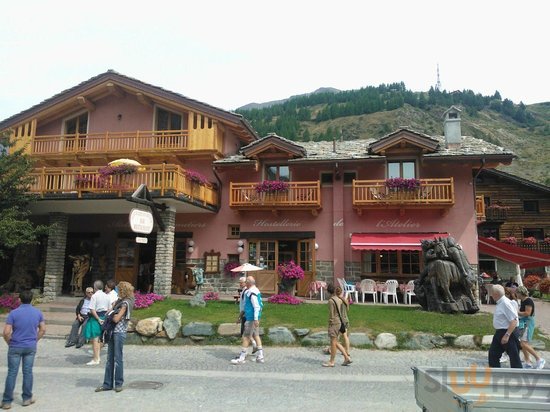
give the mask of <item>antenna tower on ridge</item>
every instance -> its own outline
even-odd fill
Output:
[[[441,87],[440,76],[439,68],[439,64],[437,64],[437,80],[435,88],[438,91],[440,91]]]

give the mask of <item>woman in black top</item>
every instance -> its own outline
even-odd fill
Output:
[[[518,313],[520,320],[519,322],[521,334],[520,339],[521,346],[525,361],[524,367],[531,368],[530,359],[530,353],[534,356],[536,361],[535,368],[538,369],[542,369],[545,364],[545,360],[541,358],[535,350],[529,344],[532,339],[535,325],[534,317],[535,315],[535,306],[533,300],[529,296],[529,292],[525,286],[521,286],[516,289],[516,296],[521,300],[520,308]]]

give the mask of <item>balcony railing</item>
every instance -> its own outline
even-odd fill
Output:
[[[235,183],[230,182],[230,195],[229,204],[231,208],[238,210],[272,210],[276,212],[278,210],[310,210],[315,215],[321,208],[321,194],[319,181],[296,181],[292,182],[288,182],[289,187],[288,191],[275,193],[258,193],[255,188],[258,182]]]
[[[476,219],[479,221],[485,220],[485,208],[484,197],[482,196],[476,196],[475,200],[476,202]]]
[[[211,207],[217,207],[218,201],[218,191],[211,185],[203,185],[193,182],[186,178],[184,169],[176,165],[163,164],[161,165],[153,165],[139,166],[135,173],[127,175],[112,175],[105,178],[100,175],[97,167],[87,167],[45,168],[35,169],[31,175],[35,178],[30,187],[30,192],[38,194],[43,197],[50,195],[56,195],[81,198],[85,195],[114,194],[119,197],[138,188],[140,184],[145,184],[152,193],[159,196],[172,195],[196,202]]]
[[[526,242],[523,240],[518,240],[516,246],[533,251],[539,252],[541,253],[550,254],[550,243],[547,242],[542,240],[537,240],[536,243],[530,243]]]
[[[506,221],[507,219],[508,209],[504,207],[500,207],[496,208],[490,206],[485,208],[485,217],[487,221]]]
[[[453,206],[455,201],[454,196],[454,189],[453,178],[420,179],[420,187],[412,190],[399,189],[395,190],[386,187],[385,180],[353,180],[353,207],[359,210],[364,209],[390,208],[403,209],[420,207],[425,208],[434,208],[447,209]]]
[[[128,153],[154,153],[176,151],[221,150],[221,142],[216,137],[216,128],[200,130],[200,135],[192,130],[191,133],[187,130],[145,131],[92,133],[84,134],[71,134],[40,136],[33,137],[31,141],[31,155],[53,157],[68,154],[104,155],[109,154],[122,155]],[[195,133],[198,138],[194,138]]]

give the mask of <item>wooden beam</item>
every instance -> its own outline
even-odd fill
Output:
[[[136,93],[137,100],[142,104],[146,106],[152,107],[153,106],[153,102],[151,99],[140,92]]]
[[[94,111],[95,109],[95,104],[93,103],[84,96],[79,96],[76,98],[79,105],[80,105],[87,108],[90,111]]]
[[[126,93],[125,93],[123,89],[113,83],[110,82],[106,84],[107,89],[109,93],[110,94],[120,98],[124,97]]]

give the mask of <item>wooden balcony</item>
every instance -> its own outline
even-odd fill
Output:
[[[535,244],[526,242],[523,240],[519,240],[516,245],[516,246],[533,251],[548,254],[550,254],[550,243],[546,242],[542,240],[537,240]]]
[[[134,191],[141,184],[145,184],[155,197],[174,196],[195,204],[199,204],[215,210],[218,206],[218,190],[213,186],[194,183],[186,178],[185,170],[177,165],[162,164],[141,166],[135,173],[128,175],[115,175],[104,178],[99,174],[97,167],[86,167],[44,168],[36,169],[30,174],[35,178],[30,187],[30,192],[39,194],[42,198],[56,196],[70,198],[95,198],[107,196],[123,197]]]
[[[285,192],[275,193],[257,193],[255,188],[258,182],[235,183],[230,182],[230,191],[229,206],[237,211],[252,210],[269,210],[276,214],[281,210],[309,210],[313,215],[317,215],[319,210],[322,208],[321,201],[320,181],[314,181],[306,182],[296,181],[294,182],[288,182],[289,186],[289,190]]]
[[[412,190],[406,190],[400,189],[393,191],[386,187],[385,180],[353,180],[353,206],[361,215],[363,210],[386,209],[399,209],[402,216],[406,209],[425,208],[440,209],[444,214],[455,204],[453,177],[450,178],[424,179],[419,179],[421,183],[419,188]]]
[[[182,130],[150,131],[110,132],[98,133],[37,136],[32,137],[30,147],[30,153],[32,157],[47,160],[80,157],[88,158],[109,156],[113,158],[143,156],[148,157],[165,155],[167,153],[198,152],[207,152],[222,153],[222,141],[217,135],[215,128],[200,130]]]

